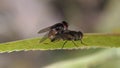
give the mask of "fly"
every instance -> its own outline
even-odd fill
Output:
[[[44,35],[44,36],[40,41],[40,43],[46,40],[47,38],[52,39],[53,39],[56,34],[61,34],[65,31],[63,30],[68,30],[68,23],[65,21],[60,22],[62,23],[58,23],[43,29],[41,29],[38,33],[38,34],[46,32],[48,32],[48,33]]]
[[[59,34],[59,33],[55,35],[53,39],[51,39],[51,42],[53,42],[57,40],[61,40],[61,38],[64,42],[65,41],[63,45],[62,44],[62,48],[63,48],[65,44],[69,41],[72,41],[76,47],[78,47],[74,41],[76,41],[80,40],[82,45],[83,44],[85,43],[82,42],[83,34],[81,31],[74,31],[68,30],[64,30],[64,32]]]

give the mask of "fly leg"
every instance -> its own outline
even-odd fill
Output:
[[[63,49],[64,45],[68,42],[66,41],[65,41],[61,49]]]
[[[78,47],[74,41],[72,41],[76,47]]]
[[[88,45],[84,43],[83,42],[82,40],[81,40],[80,39],[81,43],[82,44],[86,46]]]

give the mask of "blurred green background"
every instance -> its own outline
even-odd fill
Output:
[[[28,38],[39,37],[44,35],[38,35],[37,32],[41,29],[62,21],[63,20],[67,21],[69,24],[71,30],[75,30],[79,31],[79,30],[85,33],[120,33],[120,5],[120,1],[118,0],[0,0],[0,43],[14,41]],[[0,56],[0,68],[51,68],[120,68],[120,53],[119,48],[92,48],[86,49],[82,48],[84,49],[74,50],[64,50],[44,51],[24,51],[8,53],[1,53]]]

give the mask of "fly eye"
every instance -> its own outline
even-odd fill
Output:
[[[84,36],[80,34],[79,36],[81,40],[83,37]]]

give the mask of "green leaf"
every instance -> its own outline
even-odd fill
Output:
[[[33,39],[28,39],[16,41],[11,42],[3,43],[0,44],[0,52],[10,52],[15,51],[26,50],[24,51],[29,50],[50,50],[61,49],[62,46],[65,41],[62,41],[50,42],[50,40],[48,39],[41,43],[39,43],[40,39],[41,38],[31,38]],[[120,47],[120,34],[85,34],[84,39],[83,37],[83,41],[86,45],[81,44],[81,42],[79,41],[75,41],[75,43],[80,47],[75,47],[73,43],[71,41],[67,42],[63,49],[75,49],[84,48],[97,47],[101,47],[99,48],[103,47],[101,48],[108,47]]]

